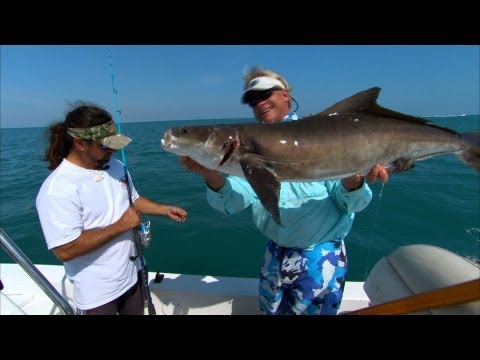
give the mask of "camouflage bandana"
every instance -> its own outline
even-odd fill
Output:
[[[117,130],[115,124],[113,120],[109,121],[109,122],[96,126],[88,128],[68,128],[67,130],[68,134],[75,138],[94,140],[98,140],[117,134]]]
[[[67,133],[73,137],[86,140],[92,140],[100,142],[103,145],[109,148],[117,150],[122,148],[129,144],[132,140],[126,136],[117,132],[116,126],[113,120],[107,122],[107,123],[92,127],[88,128],[67,128]]]

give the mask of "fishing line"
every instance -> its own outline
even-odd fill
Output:
[[[142,287],[144,291],[146,306],[150,315],[155,315],[156,313],[153,303],[148,283],[148,271],[146,267],[145,260],[143,255],[142,244],[138,227],[133,228],[134,237],[134,241],[136,253],[136,257],[131,257],[132,261],[138,257],[140,261],[141,267],[140,271],[142,279]],[[121,125],[121,120],[120,116],[121,112],[119,108],[118,99],[118,92],[115,85],[115,76],[113,70],[111,51],[108,47],[108,54],[110,73],[114,104],[114,114],[117,127],[119,133],[122,134]],[[130,206],[133,206],[131,188],[129,173],[128,171],[124,148],[120,149],[123,164]]]
[[[371,252],[371,248],[373,244],[373,241],[374,229],[377,222],[380,207],[380,203],[384,188],[385,184],[386,183],[382,183],[382,185],[376,204],[376,209],[374,219],[371,228],[369,238],[367,242],[367,255],[365,264],[364,275],[364,280],[366,280],[368,273],[368,266],[370,262]]]

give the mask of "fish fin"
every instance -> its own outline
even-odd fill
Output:
[[[281,225],[279,206],[278,207],[280,188],[280,183],[276,176],[265,166],[265,162],[257,157],[251,156],[246,156],[240,163],[245,176],[248,181],[259,198],[261,203],[272,216],[274,220],[277,224]]]
[[[359,112],[363,112],[371,107],[375,104],[381,89],[378,87],[375,87],[359,92],[352,96],[342,100],[329,107],[323,111],[317,115],[326,115],[346,113]]]
[[[409,158],[399,158],[389,165],[385,167],[388,172],[391,173],[398,173],[413,169],[415,167],[414,160],[415,159]]]
[[[478,171],[480,171],[480,132],[471,132],[469,133],[465,133],[461,134],[462,141],[463,139],[467,145],[466,149],[456,154],[460,159],[473,168]]]
[[[426,119],[398,112],[382,107],[376,103],[381,89],[378,87],[372,87],[372,88],[359,92],[341,101],[336,103],[318,114],[305,118],[306,119],[310,118],[315,119],[318,115],[325,116],[325,115],[330,116],[339,114],[354,113],[360,113],[382,117],[396,118],[396,119],[409,121],[421,124],[425,124],[455,133],[457,133],[451,129],[434,125]]]

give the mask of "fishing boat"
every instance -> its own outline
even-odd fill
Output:
[[[377,262],[364,282],[346,281],[343,298],[338,315],[387,314],[425,314],[448,315],[453,314],[480,315],[480,269],[477,263],[440,247],[421,244],[400,247]],[[258,315],[258,279],[149,272],[148,277],[152,300],[157,315]],[[16,263],[0,263],[0,279],[4,287],[0,292],[0,315],[74,315],[73,287],[66,275],[63,265],[44,265],[31,263],[10,237],[0,228],[0,244]]]

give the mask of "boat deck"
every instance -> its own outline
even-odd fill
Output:
[[[163,280],[159,283],[153,282],[157,273],[149,272],[149,285],[152,295],[152,299],[158,315],[193,315],[197,314],[212,315],[258,315],[258,280],[250,278],[219,277],[165,273]],[[29,276],[16,264],[0,264],[0,272],[5,289],[1,291],[0,314],[25,314],[38,315],[61,314],[60,310]],[[35,265],[38,269],[73,308],[73,287],[66,277],[63,266],[57,265]],[[341,307],[339,313],[346,312],[368,306],[368,298],[363,288],[363,282],[347,282]]]

